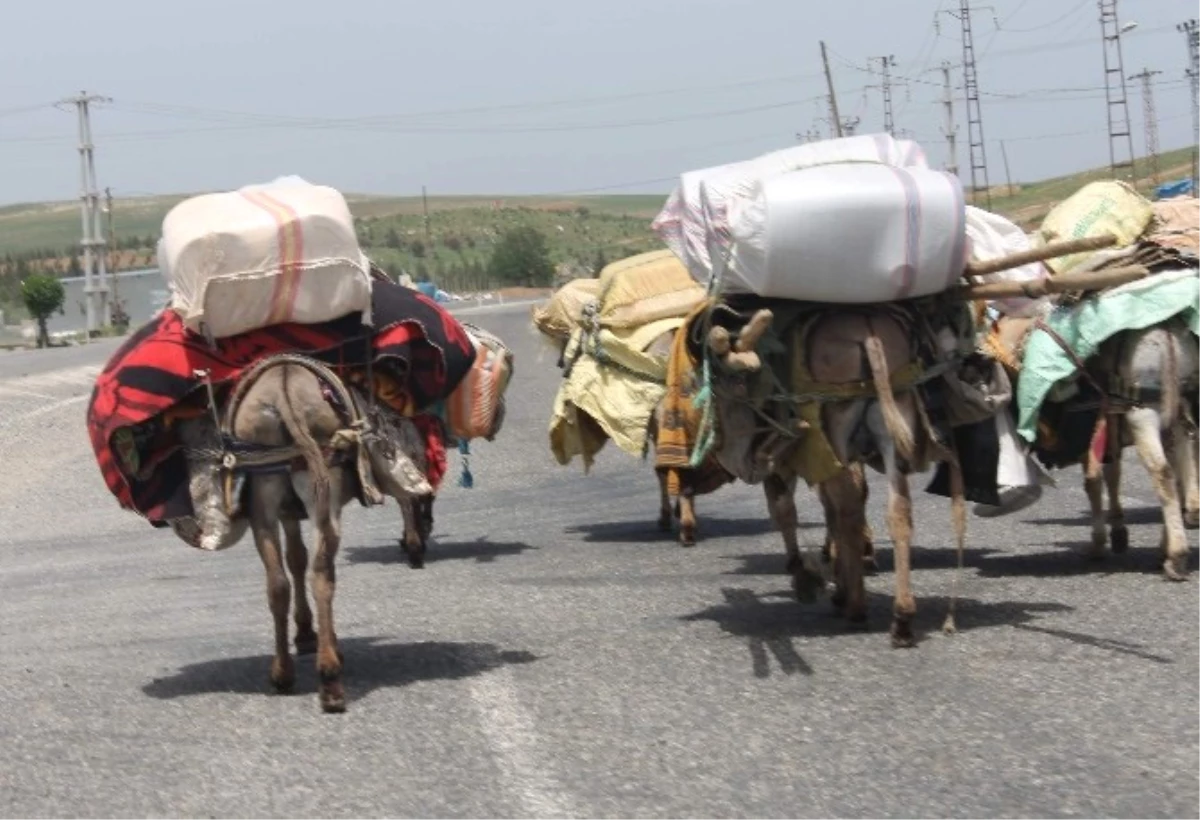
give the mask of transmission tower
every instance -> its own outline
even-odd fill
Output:
[[[104,249],[106,244],[101,223],[101,210],[95,172],[89,105],[93,103],[112,102],[109,98],[89,94],[85,91],[76,96],[60,101],[60,105],[74,105],[78,119],[81,186],[81,213],[84,284],[87,330],[89,335],[100,327],[111,324],[111,306],[108,299],[109,290]]]
[[[1149,159],[1151,171],[1151,183],[1156,186],[1159,181],[1158,148],[1158,137],[1157,120],[1151,78],[1163,72],[1152,71],[1147,68],[1135,75],[1131,75],[1128,79],[1133,80],[1141,80],[1142,88],[1146,150]]]
[[[988,177],[986,152],[978,85],[972,25],[970,0],[960,0],[960,7],[957,14],[951,11],[946,12],[959,19],[962,31],[964,89],[967,114],[972,196],[974,204],[978,204],[980,191],[982,190],[987,207],[991,208],[991,198]]]
[[[1200,33],[1197,19],[1192,19],[1178,25],[1177,30],[1186,34],[1189,58],[1186,76],[1191,80],[1191,97],[1193,120],[1193,136],[1200,141]],[[1193,147],[1192,168],[1193,194],[1200,186],[1200,142]]]
[[[1131,123],[1128,108],[1121,42],[1122,31],[1117,17],[1117,0],[1099,0],[1100,18],[1102,32],[1111,170],[1114,178],[1125,176],[1132,182],[1136,179],[1134,153]]]
[[[944,134],[947,140],[947,159],[946,170],[951,174],[957,176],[958,172],[956,138],[956,129],[953,111],[953,101],[951,81],[951,67],[949,61],[943,61],[941,68],[944,82],[944,97],[942,102],[945,107],[946,119],[944,130]]]
[[[881,87],[883,99],[884,121],[884,132],[895,137],[895,128],[892,99],[892,87],[889,69],[897,64],[893,55],[873,58],[879,60],[881,75]]]

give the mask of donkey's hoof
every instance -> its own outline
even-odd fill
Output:
[[[693,547],[697,544],[697,539],[695,530],[691,528],[682,528],[680,532],[680,543],[682,547]]]
[[[789,574],[794,574],[802,567],[802,562],[799,555],[796,555],[788,557],[785,563],[785,572]]]
[[[891,641],[893,648],[913,648],[916,644],[912,630],[910,620],[898,618],[893,619],[891,630]]]
[[[1169,581],[1180,582],[1187,581],[1189,574],[1186,566],[1187,560],[1187,555],[1174,559],[1169,558],[1163,562],[1163,566],[1164,578]]]
[[[1129,548],[1129,534],[1126,525],[1114,525],[1111,529],[1110,535],[1111,545],[1111,549],[1114,554],[1121,554],[1127,552]]]
[[[425,566],[425,559],[423,555],[414,555],[410,554],[408,557],[408,563],[411,569],[423,569]]]
[[[1183,524],[1186,529],[1191,530],[1200,529],[1200,510],[1185,510],[1183,513]]]
[[[670,532],[673,527],[673,518],[669,515],[663,515],[658,518],[656,525],[659,531],[666,532]]]
[[[868,576],[875,576],[878,572],[878,568],[874,556],[865,556],[864,559],[863,566],[864,574]]]
[[[335,684],[322,684],[319,696],[321,708],[323,712],[333,714],[346,712],[346,702],[344,692],[340,683]]]
[[[295,680],[294,664],[289,656],[284,660],[277,659],[272,662],[270,674],[270,683],[276,693],[281,694],[287,694],[293,691]]]

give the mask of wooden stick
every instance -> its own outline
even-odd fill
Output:
[[[988,300],[1019,297],[1037,298],[1042,296],[1070,291],[1092,291],[1120,285],[1143,278],[1150,273],[1144,266],[1131,266],[1092,272],[1065,273],[1058,276],[1023,282],[976,283],[959,286],[953,295],[958,300]]]
[[[987,261],[967,264],[965,273],[966,277],[977,277],[1017,267],[1032,262],[1043,261],[1066,255],[1105,248],[1115,244],[1117,238],[1109,233],[1101,236],[1055,242],[1036,248]]]

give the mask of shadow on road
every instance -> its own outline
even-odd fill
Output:
[[[793,643],[794,638],[841,638],[854,634],[846,620],[833,612],[827,598],[810,605],[799,604],[790,591],[759,594],[746,588],[725,587],[721,589],[725,602],[680,618],[684,622],[712,621],[730,636],[746,638],[755,677],[770,677],[772,655],[783,674],[812,674],[812,667],[800,656]],[[1017,627],[1028,623],[1041,614],[1073,611],[1073,607],[1055,603],[1000,602],[988,603],[960,597],[956,605],[956,619],[959,632],[997,626]],[[913,627],[919,641],[929,634],[939,632],[948,607],[948,597],[920,597]],[[891,622],[893,596],[868,591],[868,625],[872,633],[878,633],[880,641]],[[1069,633],[1045,630],[1047,634],[1073,639]],[[1092,638],[1091,645],[1101,645]]]
[[[1090,541],[1059,541],[1046,546],[1057,548],[1045,552],[998,555],[990,557],[976,565],[977,573],[983,577],[1048,577],[1082,575],[1117,575],[1127,573],[1156,575],[1162,572],[1162,559],[1157,545],[1150,547],[1131,546],[1128,552],[1120,555],[1109,553],[1099,560],[1089,558]],[[1191,549],[1189,556],[1189,569],[1195,571],[1197,567],[1197,552]]]
[[[631,521],[605,522],[577,525],[566,528],[567,533],[581,535],[584,542],[623,543],[643,543],[653,541],[678,539],[677,528],[671,532],[658,530],[655,511],[650,509],[643,519],[635,519]],[[704,517],[702,510],[697,509],[697,537],[701,542],[709,539],[757,536],[776,532],[774,525],[766,516],[750,518],[724,519]],[[823,525],[804,523],[801,528],[809,528]]]
[[[506,665],[530,663],[540,658],[526,651],[501,650],[493,644],[437,642],[411,643],[390,643],[379,637],[340,639],[339,644],[344,656],[346,686],[351,697],[358,698],[376,689],[400,687],[427,680],[452,680],[475,676]],[[187,665],[171,676],[155,679],[143,687],[143,692],[152,698],[167,699],[214,693],[267,694],[271,691],[267,680],[271,657],[265,654],[236,658],[224,658]],[[316,677],[312,655],[296,659],[297,682],[295,692],[302,693],[316,691]]]
[[[764,553],[732,554],[721,557],[742,562],[741,566],[723,573],[727,575],[785,575],[786,556],[781,539],[778,553]],[[957,567],[957,552],[953,547],[931,548],[912,546],[911,551],[913,569],[952,569]],[[876,538],[875,551],[876,564],[879,572],[891,572],[894,568],[892,550],[889,544],[882,543]],[[969,548],[964,550],[964,566],[969,569],[979,564],[981,560],[997,551],[983,548]],[[813,549],[820,551],[819,545],[814,545]]]
[[[1162,523],[1162,511],[1160,507],[1154,506],[1140,506],[1124,508],[1125,519],[1126,525],[1149,525]],[[1031,517],[1023,519],[1023,523],[1041,526],[1077,526],[1090,528],[1091,518],[1090,512],[1082,510],[1078,516],[1072,517],[1065,516],[1048,518],[1041,518]],[[1107,511],[1107,495],[1104,507]]]
[[[495,542],[482,538],[472,542],[445,542],[432,539],[428,546],[426,556],[427,565],[443,561],[472,559],[479,563],[490,563],[500,557],[518,555],[527,550],[540,549],[521,542]],[[392,564],[408,562],[398,542],[387,544],[347,548],[345,552],[347,562],[352,564],[365,563]]]

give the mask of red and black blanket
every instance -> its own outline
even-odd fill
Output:
[[[449,312],[417,291],[378,280],[373,284],[372,329],[364,328],[357,313],[323,324],[282,324],[210,342],[187,329],[173,310],[165,310],[129,337],[112,356],[96,381],[87,411],[88,431],[104,481],[123,508],[135,510],[156,526],[165,526],[168,519],[192,515],[186,460],[177,448],[166,454],[152,452],[163,443],[159,433],[164,416],[207,390],[196,371],[208,371],[215,387],[224,389],[261,358],[284,352],[302,353],[322,361],[343,375],[364,367],[370,354],[374,365],[400,381],[427,442],[430,477],[435,486],[445,471],[445,447],[438,418],[420,414],[448,396],[468,373],[477,354],[464,328]]]

